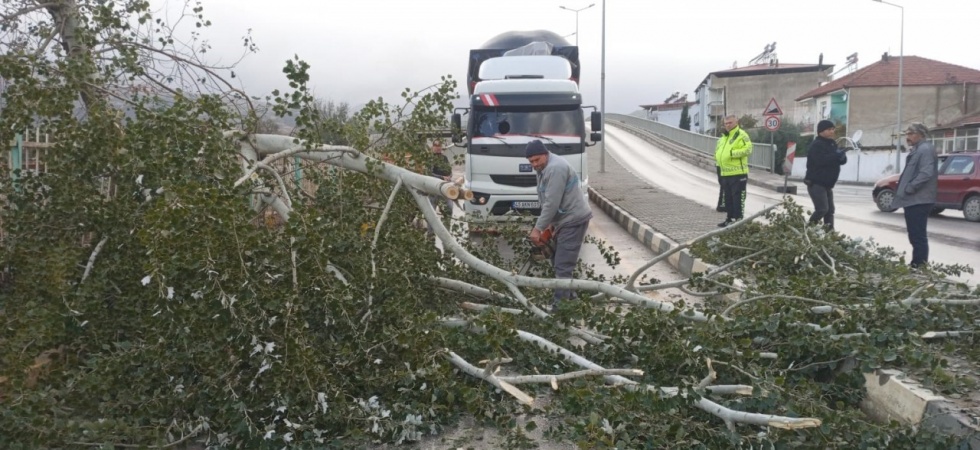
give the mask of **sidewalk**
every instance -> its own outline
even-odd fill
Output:
[[[718,223],[724,220],[725,214],[671,193],[648,183],[631,172],[607,152],[604,164],[605,171],[600,174],[600,153],[597,148],[587,152],[589,157],[589,196],[592,202],[609,215],[634,237],[657,254],[662,253],[677,245],[716,229]],[[976,430],[976,425],[944,398],[904,381],[901,373],[888,371],[890,376],[883,385],[875,374],[865,374],[868,393],[863,409],[871,416],[887,420],[894,420],[913,425],[921,425],[956,435],[970,434]],[[713,166],[679,148],[670,148],[678,145],[641,132],[616,125],[639,136],[656,146],[705,170],[713,172]],[[685,250],[669,257],[670,265],[686,276],[707,270],[711,267],[695,258]],[[749,176],[750,183],[779,192],[783,187],[783,177],[756,169]],[[971,441],[971,448],[980,448],[980,437],[974,436]]]

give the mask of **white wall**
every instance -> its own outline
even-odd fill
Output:
[[[839,181],[850,182],[873,183],[879,179],[895,173],[895,151],[884,151],[864,152],[852,150],[848,152],[848,162],[841,169]],[[805,175],[807,158],[799,157],[794,159],[794,164],[791,177],[802,179]],[[906,154],[902,153],[900,160],[900,167],[904,167]]]

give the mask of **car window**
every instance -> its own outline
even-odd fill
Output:
[[[951,156],[949,163],[945,165],[942,174],[947,175],[968,175],[973,173],[975,166],[974,157],[967,155],[963,155],[961,156]]]

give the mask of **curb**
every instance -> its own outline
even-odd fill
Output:
[[[864,374],[865,378],[866,397],[861,403],[861,409],[870,417],[878,422],[896,421],[906,425],[919,426],[936,432],[964,438],[959,448],[980,449],[980,428],[978,422],[960,411],[957,406],[944,397],[935,394],[911,380],[901,371],[889,369]]]
[[[607,214],[623,227],[626,231],[648,248],[659,255],[679,245],[666,236],[640,221],[599,193],[590,186],[588,192],[590,200],[596,204]],[[689,277],[697,273],[707,272],[713,267],[705,263],[685,249],[678,252],[668,257],[668,263],[683,275]]]

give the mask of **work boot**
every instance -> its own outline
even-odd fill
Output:
[[[735,222],[735,220],[728,218],[730,219],[727,219],[723,222],[718,224],[718,227],[723,228],[724,228],[730,225]]]

